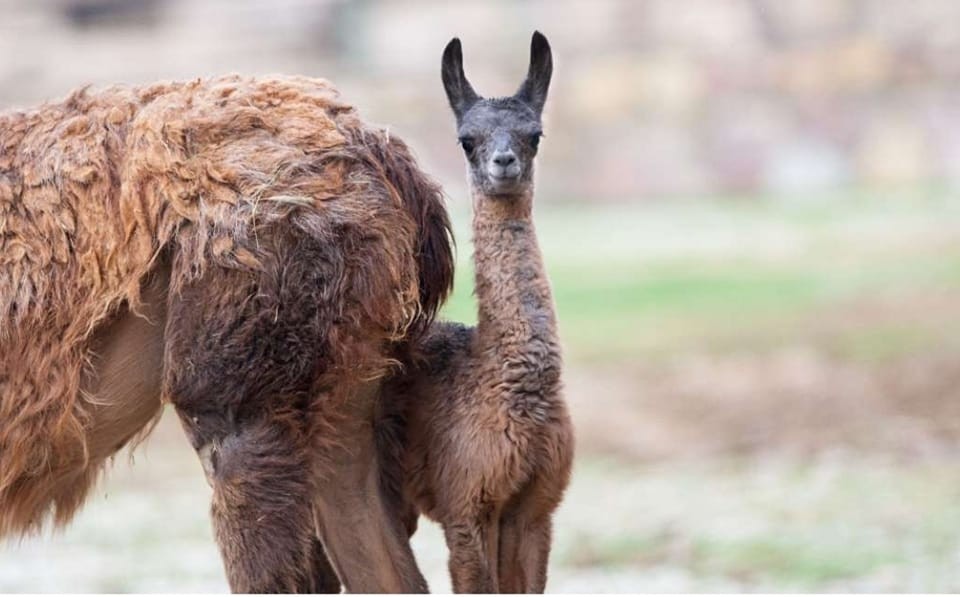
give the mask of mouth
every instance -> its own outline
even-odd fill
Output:
[[[492,175],[488,177],[490,186],[495,194],[505,194],[515,191],[520,185],[520,176],[496,176]]]
[[[520,175],[489,174],[488,177],[490,182],[495,186],[509,186],[517,184],[520,180]]]

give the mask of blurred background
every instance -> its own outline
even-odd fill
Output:
[[[369,121],[382,124],[411,143],[425,169],[444,183],[458,232],[458,287],[445,312],[448,318],[472,321],[469,210],[462,159],[439,79],[440,51],[454,34],[464,40],[466,72],[481,95],[510,95],[526,73],[530,32],[540,28],[552,42],[556,64],[538,170],[537,223],[556,297],[567,361],[566,385],[579,437],[575,478],[556,520],[550,591],[960,591],[960,99],[960,3],[950,0],[509,0],[488,1],[156,0],[0,0],[0,108],[25,107],[65,95],[77,86],[193,78],[224,73],[295,73],[330,78]],[[209,488],[171,412],[135,455],[136,467],[123,455],[76,522],[62,533],[0,545],[0,591],[218,591],[227,590],[207,516]],[[449,590],[442,537],[433,523],[423,523],[413,544],[433,590]]]

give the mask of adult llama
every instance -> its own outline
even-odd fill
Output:
[[[380,495],[372,422],[380,377],[427,327],[452,284],[452,263],[448,222],[440,191],[419,169],[402,141],[364,123],[325,81],[307,78],[227,78],[77,92],[62,101],[0,115],[0,536],[36,531],[48,520],[65,525],[79,508],[111,454],[146,435],[166,400],[173,404],[213,486],[212,520],[231,589],[242,592],[337,590],[340,579],[350,591],[416,591],[424,588],[399,521]]]

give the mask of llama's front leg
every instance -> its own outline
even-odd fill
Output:
[[[564,474],[550,474],[533,481],[505,505],[501,515],[500,528],[499,581],[500,593],[542,593],[545,589],[549,556],[552,540],[552,517],[567,482]]]
[[[499,574],[499,593],[543,593],[546,587],[548,562],[551,545],[552,523],[549,515],[537,520],[522,515],[505,517],[502,521],[500,533]]]
[[[444,532],[450,554],[448,563],[453,589],[455,593],[494,593],[496,589],[486,557],[486,551],[480,522],[471,520],[470,522],[449,524],[444,524]]]
[[[552,540],[552,517],[566,485],[566,475],[553,473],[531,480],[523,490],[514,496],[503,508],[500,520],[499,565],[499,591],[505,593],[542,593],[545,589],[549,556]]]

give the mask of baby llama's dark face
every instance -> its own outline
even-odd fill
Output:
[[[459,142],[467,159],[472,185],[483,194],[491,196],[503,196],[518,195],[530,189],[533,179],[534,161],[542,134],[541,118],[532,108],[516,98],[480,99],[463,115],[458,131]]]
[[[546,100],[552,72],[552,53],[547,39],[536,31],[531,38],[530,60],[527,75],[516,93],[509,97],[486,99],[476,93],[464,74],[461,42],[455,38],[449,42],[444,51],[441,63],[441,74],[447,97],[457,121],[458,138],[467,159],[471,182],[475,190],[486,196],[499,197],[518,196],[531,189],[533,181],[533,165],[542,133],[541,116]]]

